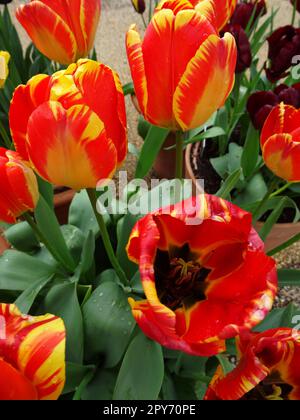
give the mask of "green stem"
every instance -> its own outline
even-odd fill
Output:
[[[95,190],[91,189],[87,189],[87,192],[99,227],[103,242],[109,259],[112,266],[115,270],[118,276],[125,286],[129,284],[129,283],[127,278],[115,255],[110,239],[105,222],[103,217],[97,210],[97,200]]]
[[[147,29],[147,24],[145,19],[144,14],[141,14],[141,16],[145,29]]]
[[[272,193],[270,197],[272,198],[277,196],[279,195],[287,189],[292,185],[294,184],[291,182],[289,182],[287,183],[279,189],[277,190],[273,193]]]
[[[95,370],[93,369],[92,371],[88,372],[76,390],[75,395],[74,393],[73,400],[79,401],[80,400],[81,400],[82,393],[85,389],[88,384],[90,383],[93,378],[95,374]]]
[[[74,272],[74,267],[69,266],[67,262],[62,258],[60,256],[52,246],[43,234],[37,225],[32,217],[29,213],[25,213],[24,212],[23,217],[32,229],[35,235],[39,242],[43,243],[49,252],[54,258],[57,261],[62,265],[67,272],[72,273]]]
[[[296,13],[297,0],[294,0],[293,9],[293,11],[291,24],[293,27],[295,23]]]
[[[177,131],[176,134],[176,171],[175,178],[181,180],[182,180],[183,176],[183,151],[184,145],[183,138],[183,134],[181,131]]]
[[[276,178],[273,178],[270,184],[267,192],[264,197],[256,208],[253,213],[253,220],[254,222],[258,221],[260,214],[260,213],[264,206],[271,196],[273,192],[276,187],[277,183],[278,182]]]

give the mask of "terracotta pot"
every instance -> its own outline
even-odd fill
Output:
[[[70,205],[75,194],[75,191],[70,189],[60,191],[59,188],[56,188],[54,194],[54,202],[55,212],[59,222],[62,225],[67,223],[68,221],[68,216]]]
[[[8,248],[9,250],[10,246],[3,235],[3,231],[4,230],[0,229],[0,257]]]
[[[265,242],[266,250],[267,252],[277,247],[287,241],[300,232],[300,222],[296,223],[279,223],[274,225],[270,233]],[[192,168],[191,160],[195,159],[199,151],[200,143],[194,144],[196,145],[189,144],[186,150],[186,160],[185,165],[186,169],[185,173],[187,179],[192,179],[194,189],[194,193],[202,193],[201,185],[196,182],[196,178]],[[260,231],[263,226],[263,222],[259,222],[255,224],[255,230]]]
[[[171,132],[167,138],[158,154],[153,166],[154,171],[156,176],[160,179],[175,179],[176,163],[176,149],[166,150],[165,149],[172,146],[176,145],[176,136],[174,132]],[[141,111],[137,99],[135,95],[131,95],[132,102],[135,108],[140,115]],[[183,159],[183,172],[185,169],[185,159]]]

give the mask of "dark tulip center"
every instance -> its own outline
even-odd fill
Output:
[[[180,248],[173,248],[168,251],[164,251],[158,250],[154,266],[155,272],[156,287],[160,301],[170,309],[175,310],[183,306],[192,306],[196,301],[206,300],[205,292],[206,286],[205,281],[211,270],[204,267],[196,260],[196,256],[191,253],[187,244]]]
[[[280,379],[279,375],[275,374],[269,376],[252,390],[247,393],[242,399],[245,400],[288,400],[288,397],[293,388],[293,387],[288,384]]]

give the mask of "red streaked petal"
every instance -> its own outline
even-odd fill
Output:
[[[26,85],[19,85],[14,92],[10,107],[9,116],[10,127],[11,133],[16,150],[24,160],[29,160],[26,143],[26,137],[28,121],[31,114],[35,108],[44,102],[49,100],[50,92],[50,76],[44,75],[36,75],[28,81]]]
[[[75,105],[66,111],[58,102],[48,102],[37,108],[30,117],[28,128],[28,150],[31,162],[40,176],[54,184],[67,186],[76,190],[83,188],[95,188],[98,182],[107,178],[111,178],[116,168],[117,159],[115,146],[106,134],[103,122],[99,118],[88,106]],[[39,137],[41,132],[45,133],[42,145]]]
[[[185,131],[199,126],[206,122],[213,113],[224,104],[234,85],[237,51],[235,41],[232,35],[227,33],[221,40],[217,35],[210,35],[200,47],[194,57],[190,62],[182,78],[175,91],[173,103],[174,113],[177,122],[181,129]]]
[[[62,64],[68,64],[75,61],[77,53],[77,45],[76,40],[69,26],[56,11],[40,1],[36,0],[21,6],[17,9],[16,16],[19,21],[25,29],[37,48],[46,56],[50,59],[58,62]]]
[[[292,106],[281,103],[272,109],[272,110],[265,122],[261,134],[261,142],[262,148],[270,137],[276,134],[292,133],[295,130],[299,128],[300,124],[300,113],[297,109]]]
[[[1,373],[0,378],[0,400],[37,400],[37,392],[35,388],[24,375],[17,370],[12,366],[0,358],[0,369]]]
[[[277,176],[291,182],[300,182],[300,168],[299,164],[300,154],[300,142],[294,142],[291,134],[274,134],[263,144],[263,158],[268,168]]]
[[[65,379],[65,328],[62,320],[52,315],[48,315],[33,317],[21,314],[15,305],[0,304],[1,327],[0,346],[0,359],[11,365],[23,380],[27,385],[27,390],[31,392],[32,397],[36,396],[40,399],[57,399],[63,390]],[[34,396],[32,390],[37,391]],[[14,396],[18,397],[15,392]]]

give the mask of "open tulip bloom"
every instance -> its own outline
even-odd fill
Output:
[[[205,399],[210,400],[237,400],[241,399],[248,400],[300,400],[300,373],[299,369],[300,357],[300,332],[294,329],[285,328],[281,328],[259,333],[247,333],[238,338],[238,346],[241,357],[239,362],[236,368],[226,375],[220,365],[212,381],[206,394]]]
[[[235,336],[244,329],[250,329],[262,320],[271,308],[277,289],[277,278],[274,260],[265,255],[264,246],[251,224],[251,215],[227,202],[214,196],[204,195],[178,204],[167,210],[162,209],[147,216],[139,221],[133,230],[127,248],[129,258],[138,264],[146,300],[138,301],[130,300],[134,317],[146,335],[165,346],[192,354],[204,356],[217,354],[225,350],[225,340]],[[200,225],[189,225],[187,221],[197,217],[202,218]]]
[[[285,2],[292,17],[288,25],[276,28],[275,11],[268,10],[265,0],[129,0],[124,2],[106,1],[102,25],[111,24],[110,13],[124,20],[126,26],[120,51],[120,73],[133,76],[123,82],[112,68],[97,60],[95,44],[102,0],[26,0],[14,9],[8,0],[0,2],[0,400],[159,400],[156,409],[165,414],[184,414],[179,404],[164,406],[165,400],[300,400],[300,314],[298,305],[282,306],[281,287],[300,286],[300,270],[292,266],[276,267],[276,254],[285,264],[283,251],[300,240],[300,87],[297,60],[300,53],[300,30],[295,24],[300,1]],[[131,125],[138,120],[138,133],[144,140],[139,149],[127,127],[125,96],[130,94],[139,115],[128,115]],[[130,405],[106,404],[103,414],[138,414]],[[127,164],[127,152],[137,159],[135,178],[117,172]],[[14,24],[25,29],[32,42],[24,48]],[[141,17],[145,27],[142,36],[133,21]],[[152,167],[157,178],[148,182]],[[10,17],[16,9],[16,19]]]

